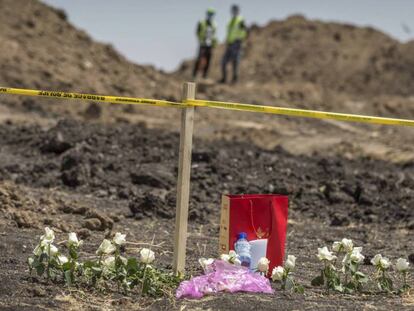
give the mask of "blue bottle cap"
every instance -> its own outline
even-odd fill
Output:
[[[240,232],[239,234],[238,232],[237,238],[240,239],[247,239],[247,234],[244,232]]]

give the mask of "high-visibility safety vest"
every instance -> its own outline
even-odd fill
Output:
[[[242,24],[244,20],[242,16],[239,16],[232,18],[228,24],[227,31],[227,40],[226,40],[228,44],[231,44],[238,40],[241,41],[245,39],[247,35],[247,33]]]
[[[199,43],[203,45],[211,46],[215,46],[217,42],[216,35],[216,33],[217,27],[215,22],[211,21],[210,26],[207,21],[208,20],[203,20],[199,22],[199,30],[197,34],[198,36]]]

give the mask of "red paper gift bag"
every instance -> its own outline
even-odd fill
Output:
[[[267,239],[266,257],[270,260],[269,274],[275,266],[283,265],[286,235],[288,212],[288,196],[268,194],[263,195],[257,194],[250,194],[248,195],[222,195],[219,248],[221,254],[234,250],[234,245],[237,240],[237,234],[241,232],[247,233],[247,240]]]

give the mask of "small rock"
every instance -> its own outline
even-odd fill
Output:
[[[159,217],[168,219],[174,217],[175,209],[170,207],[166,203],[162,198],[151,193],[148,193],[144,196],[138,196],[133,198],[129,203],[129,207],[132,214],[136,219],[141,219],[145,216],[146,217]]]
[[[348,217],[340,215],[334,215],[331,221],[331,226],[347,226],[351,223],[350,222],[348,218]]]
[[[60,223],[58,226],[59,229],[63,232],[69,232],[71,231],[69,226],[65,223]]]
[[[120,219],[119,215],[112,214],[111,216],[110,216],[113,221],[115,222],[119,222],[120,220]]]
[[[54,136],[45,142],[41,147],[41,151],[46,153],[50,152],[51,153],[60,154],[64,152],[73,147],[73,145],[64,139],[64,137],[62,133],[61,132],[57,132]]]
[[[107,197],[108,195],[108,191],[101,189],[99,191],[98,189],[95,193],[96,197],[103,198],[103,197]]]
[[[83,228],[79,230],[77,234],[78,234],[79,238],[85,240],[83,239],[87,239],[91,235],[90,231],[86,228]]]
[[[13,213],[13,218],[17,225],[17,226],[21,228],[21,227],[26,228],[37,227],[37,226],[32,215],[30,215],[30,213],[23,211],[18,211]]]
[[[212,158],[212,153],[208,152],[193,152],[192,155],[192,161],[195,162],[207,162],[207,163],[211,162]]]
[[[34,287],[29,289],[29,293],[30,291],[34,297],[45,297],[46,295],[46,291],[43,289],[39,287]]]
[[[102,111],[102,106],[96,103],[91,103],[85,111],[84,114],[85,117],[89,119],[99,119],[102,115],[103,109]]]
[[[86,228],[93,231],[100,231],[102,226],[102,225],[101,221],[97,218],[90,218],[85,221],[84,226]]]
[[[85,206],[77,206],[64,205],[61,209],[64,213],[73,214],[85,215],[89,210],[89,208]]]
[[[170,171],[159,165],[149,164],[145,164],[141,166],[141,171],[137,172],[133,172],[130,174],[132,182],[137,185],[146,185],[151,187],[158,188],[169,189],[175,182],[175,177]]]
[[[95,210],[90,210],[86,215],[87,218],[94,219],[94,218],[99,220],[100,222],[100,228],[99,230],[103,231],[106,229],[112,229],[114,223],[112,219],[100,213]]]
[[[44,225],[51,225],[53,222],[54,221],[50,218],[45,218],[43,221]]]
[[[63,183],[68,186],[71,187],[75,188],[81,185],[86,184],[89,179],[90,175],[90,169],[89,165],[81,165],[83,166],[73,168],[73,169],[65,171],[62,172],[61,178]]]
[[[363,264],[366,265],[372,265],[371,260],[373,257],[372,255],[365,255],[364,261]]]

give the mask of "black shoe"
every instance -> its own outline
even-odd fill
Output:
[[[223,84],[227,83],[226,82],[226,79],[222,78],[222,79],[218,81],[218,83]]]
[[[237,77],[233,77],[232,82],[232,84],[236,84],[238,82],[238,78]]]

